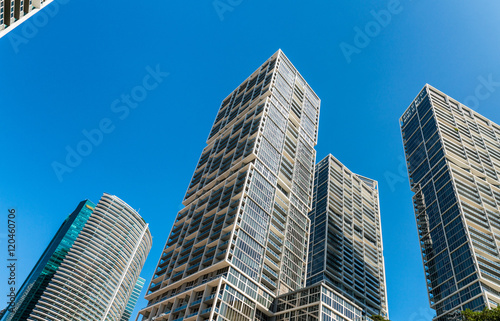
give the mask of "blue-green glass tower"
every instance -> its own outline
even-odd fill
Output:
[[[121,321],[129,321],[133,311],[135,307],[141,292],[145,283],[145,279],[141,277],[139,277],[135,285],[131,296],[128,302],[124,312],[120,320]]]
[[[5,314],[1,317],[1,321],[11,321],[26,320],[64,259],[78,236],[91,215],[95,206],[96,205],[87,200],[79,203],[76,209],[65,220],[24,283],[18,290],[15,303],[8,306]]]

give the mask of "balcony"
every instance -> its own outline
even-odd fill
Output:
[[[212,230],[216,230],[217,228],[223,224],[223,222],[221,222],[212,227]]]
[[[205,314],[205,316],[211,313],[212,309],[213,308],[209,308],[205,309],[200,312],[200,316],[204,316]]]
[[[215,223],[220,223],[225,217],[225,215],[219,215],[215,220],[214,219]]]
[[[156,273],[157,274],[158,274],[163,271],[167,269],[168,266],[165,265],[164,267],[158,267]]]
[[[209,304],[213,303],[213,302],[216,297],[220,299],[222,299],[222,295],[220,294],[217,295],[213,294],[209,296],[204,300],[204,303]]]
[[[189,211],[187,210],[186,210],[177,217],[176,223],[183,219],[185,217],[186,217]]]
[[[267,285],[270,289],[275,290],[277,288],[277,284],[264,274],[262,274],[262,281],[265,283],[267,283]]]
[[[278,220],[273,216],[273,220],[271,224],[272,225],[282,233],[282,231],[284,231],[286,227],[285,224],[284,224]],[[277,227],[274,223],[273,225],[274,222],[278,224],[278,225]]]
[[[177,260],[177,264],[179,264],[179,265],[185,262],[186,261],[187,261],[188,256],[189,258],[190,253],[187,254],[181,257]]]
[[[202,265],[206,265],[211,264],[214,257],[215,256],[210,256],[209,258],[205,259],[202,263]]]
[[[274,238],[274,239],[280,247],[283,245],[283,240],[275,233],[271,230],[268,232],[270,232],[269,235]]]
[[[153,292],[159,289],[159,287],[161,283],[162,282],[155,284],[156,283],[151,283],[151,285],[149,289],[152,293]]]
[[[184,309],[187,307],[187,304],[185,304],[177,308],[173,311],[175,313]]]
[[[203,239],[208,236],[208,235],[211,230],[209,229],[204,232],[200,234],[199,234],[197,238],[201,241]]]
[[[220,229],[216,231],[212,231],[214,232],[210,235],[210,242],[213,242],[213,240],[218,239],[220,235],[220,234],[222,231],[221,227]]]
[[[205,231],[209,228],[210,228],[213,222],[214,221],[210,221],[208,222],[201,226],[203,227],[200,228],[200,232],[204,232]]]
[[[202,258],[203,254],[200,254],[196,256],[191,259],[190,264],[196,263],[198,260]]]
[[[181,271],[175,274],[171,277],[171,280],[174,281],[174,278],[176,282],[183,274],[184,272],[184,270]]]
[[[174,251],[170,251],[167,253],[163,253],[162,258],[163,262],[164,261],[168,260],[171,256],[173,252]]]
[[[198,267],[200,266],[200,263],[196,264],[192,266],[187,269],[187,274],[189,275],[196,272]]]
[[[271,254],[270,257],[276,262],[280,262],[280,256],[270,248],[268,246],[267,250],[267,254]]]
[[[219,204],[219,199],[217,199],[213,202],[215,203],[209,203],[207,208],[207,212],[210,212],[216,208],[217,208],[218,202]],[[216,175],[215,175],[211,177],[210,176],[210,180],[211,182],[214,178],[215,180]]]
[[[195,248],[195,250],[191,253],[194,255],[199,255],[197,254],[202,253],[205,248],[202,246],[203,247]]]
[[[178,239],[176,238],[172,239],[169,239],[168,244],[167,242],[167,247],[169,247],[176,243],[177,243]]]
[[[191,220],[191,225],[189,226],[189,230],[190,232],[195,229],[193,228],[196,227],[200,226],[201,219],[204,217],[201,215],[198,217],[192,221]]]
[[[272,277],[276,280],[280,279],[279,278],[279,277],[278,273],[277,273],[265,264],[262,266],[264,267],[263,271],[266,272]]]
[[[228,250],[224,250],[220,252],[219,252],[216,257],[220,259],[222,259],[225,255],[227,251]]]
[[[186,248],[179,253],[179,255],[183,256],[184,255],[190,252],[191,251],[191,247],[188,247]]]
[[[168,299],[170,297],[166,297],[158,301],[154,302],[149,302],[147,306],[148,307],[155,304],[162,302]],[[169,310],[164,313],[168,313],[171,311]]]
[[[278,227],[273,223],[271,222],[270,226],[272,231],[274,231],[276,235],[277,234],[279,238],[284,238],[284,233],[282,229]]]
[[[230,197],[220,203],[219,208],[220,209],[226,208],[225,207],[225,205],[228,204],[229,200],[230,202]]]
[[[182,225],[176,226],[174,226],[174,230],[173,228],[171,235],[172,238],[176,236],[179,232],[180,233],[184,225],[180,224]]]
[[[219,238],[222,240],[228,240],[232,232],[231,231],[226,233]]]
[[[279,252],[275,254],[277,254],[281,252],[282,252],[281,246],[280,246],[276,243],[270,238],[268,240],[268,245],[270,245],[274,250],[274,251]]]
[[[236,214],[234,214],[230,216],[226,219],[227,224],[228,223],[229,224],[233,222],[234,222],[234,220],[236,216]]]
[[[278,269],[280,269],[279,264],[272,259],[271,259],[269,255],[266,254],[265,257],[265,259]]]
[[[161,269],[156,272],[155,273],[153,277],[155,279],[159,278],[160,277],[165,274],[165,273],[167,269],[167,267],[163,267],[165,268]]]
[[[160,314],[160,315],[157,317],[161,319],[162,318],[168,316],[168,314],[172,311],[169,310],[165,311],[166,312]],[[169,318],[165,318],[165,320],[167,319]]]
[[[182,246],[187,247],[188,247],[194,243],[194,238],[193,238],[189,240]]]
[[[228,216],[235,214],[236,210],[237,212],[238,207],[237,206],[233,208],[232,208],[228,211],[227,215],[230,215]]]
[[[227,246],[229,243],[229,241],[224,241],[226,242],[221,242],[223,243],[219,244],[219,248],[222,249],[228,248],[227,247]]]

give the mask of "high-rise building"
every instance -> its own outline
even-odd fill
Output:
[[[275,302],[275,317],[272,321],[301,321],[303,320],[310,321],[372,321],[371,317],[367,317],[364,309],[345,297],[323,280],[305,288],[282,295],[277,298]]]
[[[124,312],[120,321],[129,321],[132,315],[132,313],[137,303],[137,302],[142,290],[145,283],[145,279],[141,277],[139,277],[134,288],[129,300],[127,304]]]
[[[500,257],[499,253],[500,227],[500,126],[427,84],[404,113],[400,120],[411,188],[414,193],[413,199],[426,281],[431,308],[435,309],[437,314],[436,320],[445,320],[450,311],[461,309],[481,310],[485,307],[496,307],[500,302]]]
[[[88,201],[81,202],[77,208],[65,221],[18,293],[15,306],[8,309],[13,311],[6,314],[2,321],[33,320],[116,320],[120,320],[128,302],[150,249],[152,241],[148,226],[135,210],[115,196],[104,194],[96,206]]]
[[[309,215],[311,222],[307,285],[310,286],[318,282],[323,281],[340,293],[350,301],[354,302],[364,310],[367,315],[380,315],[387,316],[388,311],[386,289],[378,189],[378,182],[353,173],[332,155],[329,155],[317,164],[314,179],[313,209]]]
[[[144,320],[225,320],[229,321],[266,320],[272,313],[271,305],[278,295],[297,290],[305,286],[309,227],[308,213],[310,209],[320,100],[280,49],[227,97],[223,100],[183,201],[185,207],[178,214],[145,296],[149,303],[140,312]]]
[[[35,14],[54,0],[0,0],[0,39],[5,35],[23,22],[30,17]]]
[[[84,226],[87,222],[95,206],[96,205],[87,200],[81,202],[73,212],[67,217],[25,281],[19,289],[17,293],[15,304],[9,306],[2,321],[11,320],[26,320],[30,314],[67,255]]]

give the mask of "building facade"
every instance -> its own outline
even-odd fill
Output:
[[[0,39],[5,35],[23,22],[30,17],[35,14],[47,5],[51,3],[54,0],[0,0]]]
[[[8,307],[5,312],[6,313],[0,320],[3,321],[9,321],[26,320],[41,297],[73,245],[76,239],[92,214],[95,204],[87,200],[81,202],[73,212],[67,217],[33,269],[25,281],[19,289],[17,293],[15,304]]]
[[[124,312],[152,244],[152,241],[148,226],[138,213],[116,196],[104,194],[96,206],[87,201],[81,203],[59,231],[38,263],[24,287],[25,292],[19,292],[17,296],[22,302],[17,306],[24,307],[20,314],[14,313],[5,316],[6,320],[49,320],[53,321],[60,320],[120,320]],[[42,273],[34,273],[41,267],[51,273],[49,279]],[[38,287],[34,293],[30,290]]]
[[[145,279],[141,277],[139,277],[135,285],[131,296],[127,304],[124,312],[120,321],[129,321],[132,315],[134,309],[136,305],[141,293],[145,283]]]
[[[308,274],[307,286],[323,281],[335,289],[351,302],[355,302],[368,315],[379,315],[388,316],[388,312],[379,201],[378,182],[353,173],[332,155],[329,155],[317,164],[314,181],[313,208],[309,216],[311,223],[311,233],[309,247]]]
[[[427,84],[404,113],[400,120],[411,188],[414,193],[413,200],[430,304],[437,314],[436,320],[445,320],[451,311],[459,309],[481,310],[485,307],[496,307],[500,302],[500,256],[499,252],[500,228],[500,126]]]
[[[325,282],[319,282],[303,289],[279,296],[276,300],[276,308],[275,321],[371,321],[370,317],[366,317],[363,308],[353,304],[351,300],[347,299]]]
[[[185,207],[178,214],[145,296],[150,303],[138,313],[142,320],[225,320],[229,321],[266,320],[272,315],[272,303],[278,295],[299,289],[305,285],[309,229],[308,211],[310,211],[320,100],[280,49],[227,97],[223,100],[183,201]]]

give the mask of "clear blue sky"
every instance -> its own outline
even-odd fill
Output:
[[[390,316],[392,320],[430,320],[433,315],[429,310],[408,181],[405,168],[398,119],[426,82],[457,99],[473,102],[482,77],[500,83],[500,3],[496,1],[424,0],[378,1],[236,1],[219,16],[211,0],[195,1],[123,1],[119,3],[103,1],[56,1],[58,12],[32,23],[32,30],[20,27],[0,40],[0,145],[0,200],[1,222],[5,224],[8,207],[18,210],[18,282],[25,278],[66,216],[84,199],[98,201],[103,192],[115,194],[135,208],[150,223],[154,244],[141,276],[149,281],[217,112],[220,102],[254,70],[280,47],[322,99],[317,160],[331,153],[355,172],[379,181]],[[74,150],[85,137],[81,131],[98,128],[103,118],[113,128],[71,172],[62,174],[62,183],[53,171],[52,162],[66,163],[67,145]],[[123,95],[146,93],[140,88],[148,66],[157,67],[170,74],[127,114],[115,111],[125,105],[112,103]],[[496,83],[487,94],[481,91],[476,110],[500,124],[500,87]],[[391,12],[377,29],[373,13],[390,8]],[[5,269],[1,268],[0,306],[4,306]],[[356,31],[368,28],[372,38],[355,40]],[[0,233],[2,248],[6,240],[4,224]],[[349,64],[341,48],[350,48]],[[5,249],[0,249],[0,259],[5,262]],[[137,307],[142,307],[147,303],[141,298]]]

